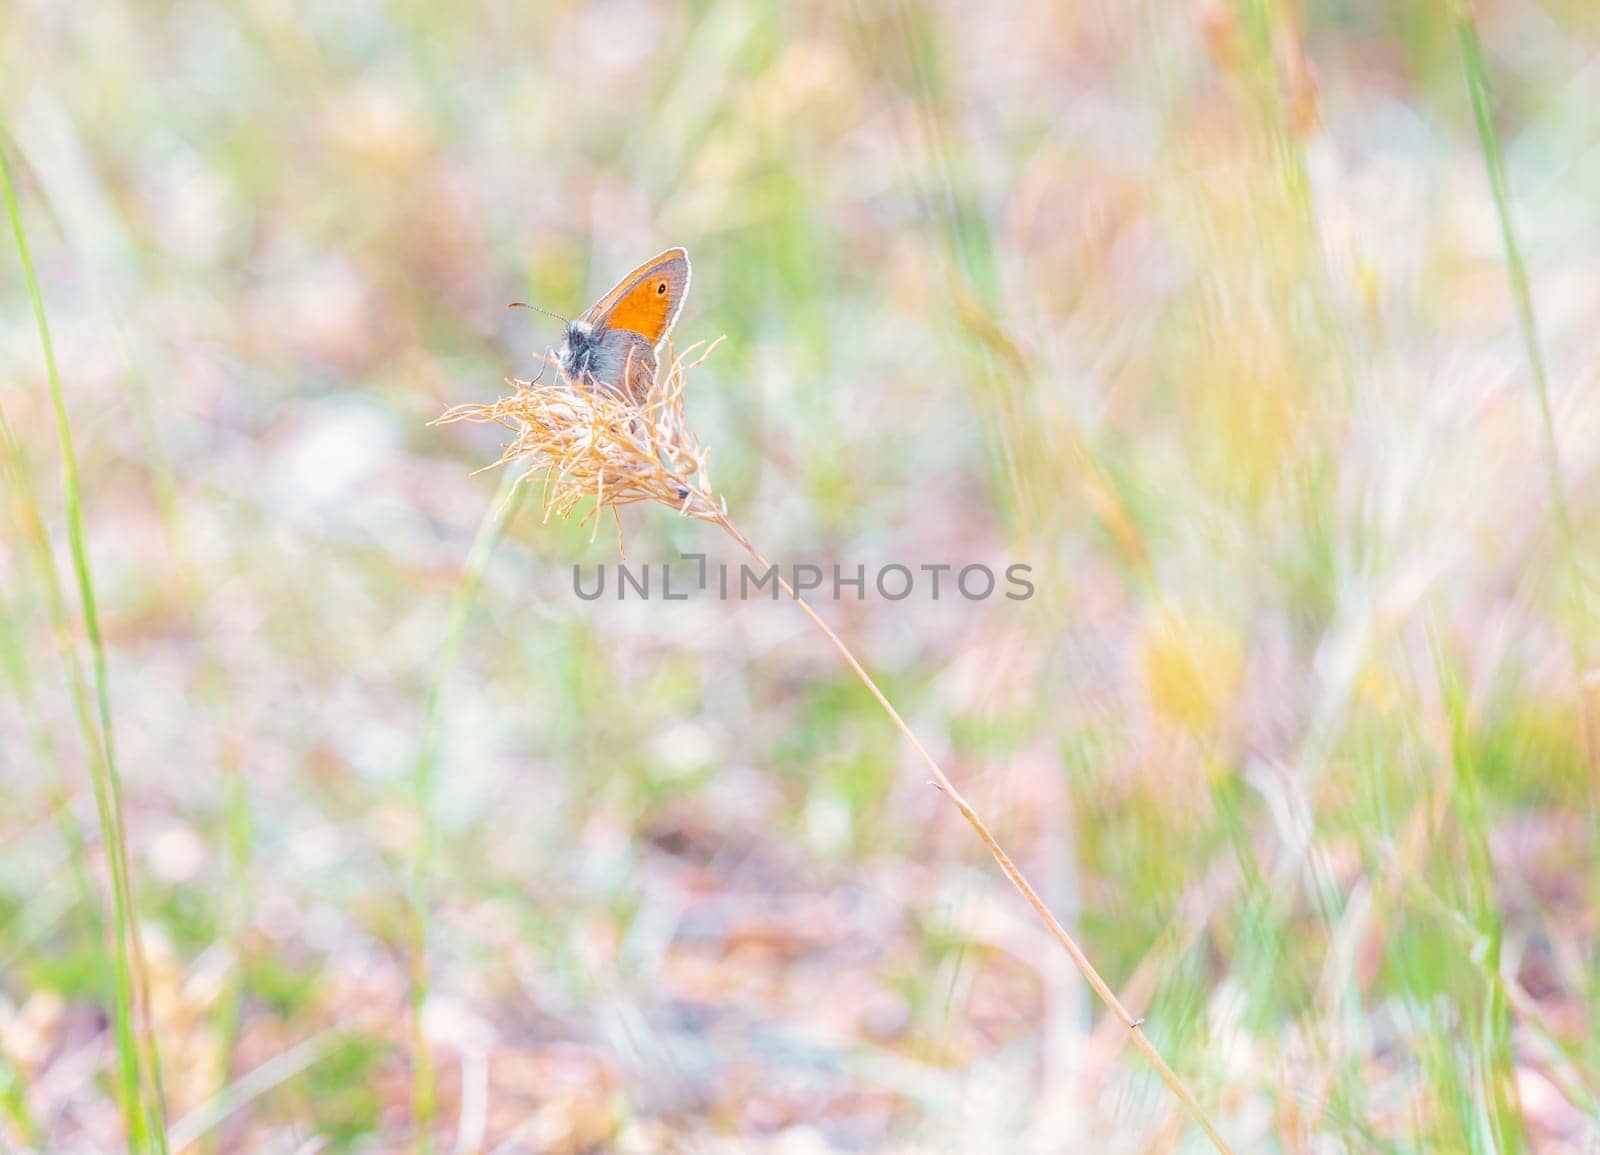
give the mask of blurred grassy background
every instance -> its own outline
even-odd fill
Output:
[[[462,566],[496,495],[494,430],[426,425],[449,405],[490,398],[558,333],[508,300],[575,313],[636,262],[672,243],[690,247],[695,277],[678,339],[729,338],[694,378],[689,407],[734,516],[768,554],[791,561],[1032,563],[1037,598],[824,606],[1241,1151],[1594,1151],[1600,1143],[1595,831],[1580,685],[1597,643],[1588,598],[1600,460],[1600,18],[1581,0],[1481,0],[1474,8],[1549,387],[1559,493],[1468,86],[1459,7],[1446,2],[848,3],[180,3],[8,1],[0,17],[0,132],[61,367],[105,645],[130,871],[173,1149],[204,1151],[1200,1151],[1204,1145],[818,635],[784,604],[579,602],[569,565],[615,559],[615,538],[519,510],[465,596]],[[11,239],[0,269],[0,409],[7,421],[0,572],[0,1141],[7,1150],[104,1151],[123,1147],[107,849],[90,784],[98,731],[72,678],[87,669],[45,363]],[[734,552],[708,528],[641,507],[623,517],[633,561]]]

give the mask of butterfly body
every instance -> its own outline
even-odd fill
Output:
[[[658,366],[655,349],[645,336],[625,329],[596,329],[586,322],[578,321],[567,326],[559,353],[562,366],[568,377],[577,380],[591,380],[607,386],[620,387],[637,400],[643,400]]]
[[[656,349],[668,335],[682,307],[690,280],[690,265],[684,248],[668,249],[635,269],[576,321],[568,324],[558,356],[563,370],[573,380],[589,380],[624,392],[637,401],[644,400],[657,368]]]

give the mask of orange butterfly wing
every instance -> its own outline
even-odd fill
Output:
[[[620,329],[641,334],[653,346],[659,343],[671,329],[683,305],[690,279],[690,267],[686,250],[674,247],[650,259],[624,278],[587,312],[584,319],[597,329]]]

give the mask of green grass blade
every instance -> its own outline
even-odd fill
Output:
[[[1452,5],[1462,57],[1462,64],[1505,253],[1507,275],[1540,414],[1543,449],[1549,497],[1556,528],[1560,568],[1570,582],[1571,607],[1576,624],[1571,641],[1578,678],[1583,679],[1592,671],[1590,576],[1578,548],[1571,522],[1549,394],[1548,380],[1527,271],[1516,236],[1509,183],[1496,129],[1484,50],[1469,0],[1453,0]],[[1588,765],[1590,836],[1600,842],[1600,753],[1590,741],[1583,744]],[[1595,702],[1579,684],[1577,705],[1585,732],[1593,733],[1600,720],[1594,716]],[[1592,866],[1591,891],[1600,895],[1600,860]]]
[[[115,756],[104,642],[99,623],[82,514],[82,502],[70,425],[48,320],[8,162],[0,149],[0,192],[4,198],[43,354],[62,459],[63,488],[70,552],[91,650],[94,694],[98,725],[87,717],[82,676],[72,679],[87,744],[92,753],[91,774],[111,878],[115,968],[115,1002],[113,1018],[119,1061],[119,1076],[132,1149],[166,1151],[157,1044],[145,1024],[142,1054],[136,1024],[135,975],[143,988],[143,955],[132,897],[122,813],[120,783]],[[7,444],[16,444],[7,426],[4,433]]]
[[[84,920],[90,943],[100,941],[103,932],[99,904],[88,869],[90,858],[84,831],[70,805],[70,789],[54,738],[38,697],[33,671],[21,638],[15,607],[0,600],[0,669],[9,683],[27,731],[28,742],[36,765],[44,769],[48,778],[59,830],[68,851],[80,915]]]
[[[1564,550],[1572,551],[1570,520],[1558,453],[1546,371],[1538,332],[1529,279],[1515,232],[1511,206],[1511,196],[1503,156],[1493,118],[1492,102],[1482,43],[1468,0],[1454,0],[1453,6],[1464,71],[1506,258],[1507,276],[1528,361],[1530,375],[1540,410],[1551,501]]]

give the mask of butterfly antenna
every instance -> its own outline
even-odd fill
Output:
[[[561,321],[565,324],[571,324],[570,319],[560,314],[536,305],[518,301],[509,303],[507,308],[523,308],[532,310],[546,315]]]
[[[507,308],[524,308],[544,314],[560,321],[565,325],[571,325],[570,319],[560,314],[542,307],[523,302],[510,302]],[[549,365],[549,361],[554,355],[554,348],[547,345],[546,357],[541,363],[541,368],[532,383],[538,384]]]

